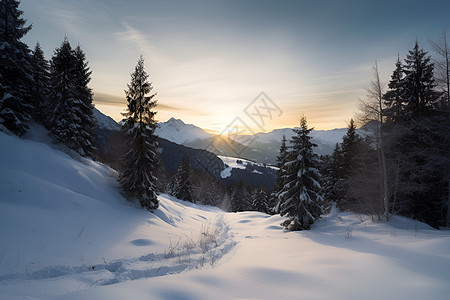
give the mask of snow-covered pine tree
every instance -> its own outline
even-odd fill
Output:
[[[92,91],[86,86],[90,79],[90,72],[85,61],[85,57],[81,49],[73,50],[66,37],[60,47],[56,49],[51,62],[51,82],[52,86],[50,96],[51,102],[53,107],[49,122],[51,135],[71,149],[83,156],[95,157],[95,149],[93,145]]]
[[[170,195],[174,196],[179,199],[187,201],[194,202],[192,191],[191,181],[192,173],[190,162],[188,157],[183,157],[178,168],[177,172],[174,177],[170,186],[170,192],[169,190]]]
[[[18,135],[24,134],[28,128],[27,122],[31,119],[31,113],[33,109],[30,92],[33,82],[30,59],[31,59],[30,51],[27,45],[20,40],[31,29],[31,25],[25,26],[26,20],[22,18],[23,11],[18,9],[20,2],[17,0],[2,0],[0,3],[0,49],[1,53],[0,58],[0,129],[5,128]]]
[[[123,170],[120,176],[120,182],[126,194],[132,197],[138,198],[142,206],[150,211],[157,209],[159,204],[156,191],[156,179],[154,175],[157,168],[157,138],[155,134],[156,124],[155,117],[156,111],[153,110],[157,104],[154,98],[157,94],[150,94],[153,89],[152,85],[148,80],[149,75],[146,72],[144,66],[144,58],[141,56],[138,61],[134,71],[131,75],[131,82],[127,85],[129,89],[125,91],[128,104],[127,111],[124,115],[126,118],[122,128],[126,136],[129,148],[123,159]]]
[[[270,207],[270,211],[275,214],[280,214],[280,197],[279,197],[284,185],[284,181],[286,170],[285,165],[287,157],[287,153],[286,138],[283,134],[282,142],[280,147],[279,154],[277,157],[277,165],[278,169],[276,174],[276,178],[274,188],[271,194],[271,200],[269,205]]]
[[[311,138],[309,135],[312,129],[308,129],[306,117],[302,116],[300,120],[300,129],[294,129],[296,134],[292,137],[290,150],[285,165],[287,169],[284,179],[285,184],[280,195],[281,200],[280,211],[281,216],[288,216],[287,220],[280,225],[289,230],[306,230],[319,218],[322,213],[323,209],[321,204],[323,200],[321,194],[321,189],[319,169],[319,165],[320,161],[317,155],[313,151],[313,147],[318,146],[311,142]]]
[[[32,53],[31,62],[32,70],[32,74],[34,82],[31,92],[32,92],[32,102],[35,108],[35,112],[33,114],[33,118],[38,122],[44,124],[47,118],[46,117],[50,112],[48,111],[49,105],[50,81],[50,69],[49,62],[45,59],[43,50],[41,48],[39,43],[37,43]]]
[[[74,51],[75,60],[74,87],[75,97],[80,101],[78,104],[82,113],[80,116],[80,125],[81,129],[79,138],[81,147],[86,156],[95,158],[97,150],[94,146],[94,129],[95,123],[93,115],[93,111],[94,107],[92,102],[93,100],[93,96],[92,89],[88,87],[91,77],[92,72],[90,69],[84,52],[78,44]]]
[[[269,213],[269,197],[265,189],[261,187],[254,190],[252,196],[252,209],[255,211],[263,212],[265,213]]]

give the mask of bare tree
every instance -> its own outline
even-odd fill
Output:
[[[434,60],[435,65],[436,81],[442,89],[444,93],[444,100],[446,105],[449,110],[449,118],[450,116],[450,50],[448,46],[447,39],[447,32],[444,30],[440,41],[429,41],[435,53],[437,54],[438,58]]]
[[[375,60],[373,79],[371,82],[370,86],[367,90],[367,97],[359,103],[361,113],[358,117],[363,124],[367,124],[370,122],[374,123],[377,150],[380,157],[380,174],[382,181],[382,193],[384,209],[384,215],[383,217],[385,221],[389,221],[389,204],[388,187],[387,168],[386,164],[383,125],[385,117],[383,113],[384,109],[383,104],[384,87],[380,80],[377,62]]]
[[[450,50],[448,46],[447,39],[447,34],[446,30],[444,30],[440,41],[430,41],[432,48],[439,58],[435,60],[436,79],[438,85],[442,87],[444,93],[442,109],[447,108],[448,112],[448,117],[450,120]],[[450,175],[448,174],[450,171],[447,171],[448,190],[447,209],[447,226],[450,226]],[[449,151],[450,154],[450,148]]]

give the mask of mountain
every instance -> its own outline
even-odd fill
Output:
[[[107,116],[100,111],[96,108],[94,108],[93,111],[93,115],[95,123],[99,129],[114,130],[120,130],[120,125],[114,120],[111,117]]]
[[[193,168],[201,172],[206,171],[225,185],[232,183],[236,184],[242,181],[248,185],[258,187],[262,185],[272,188],[274,184],[276,172],[272,169],[261,165],[256,165],[248,164],[246,168],[242,169],[234,169],[229,171],[229,176],[223,177],[220,173],[229,167],[224,162],[217,154],[233,156],[235,153],[230,150],[233,147],[244,147],[243,145],[237,146],[237,143],[223,138],[219,136],[212,136],[194,125],[186,124],[180,120],[172,118],[168,121],[160,124],[159,133],[164,133],[166,138],[163,135],[158,137],[159,150],[165,170],[171,174],[175,173],[183,157],[188,157]],[[124,137],[118,125],[109,124],[109,118],[97,110],[96,113],[97,127],[95,145],[99,151],[99,160],[104,163],[119,171],[121,170],[121,158],[124,155],[126,147]],[[176,140],[182,137],[182,132],[199,142],[204,142],[201,147],[190,147],[180,144],[168,139],[168,137]],[[206,151],[216,149],[218,153]],[[203,139],[198,138],[207,135],[209,136]],[[212,147],[208,147],[211,142]],[[190,142],[187,138],[186,143]]]
[[[204,130],[194,125],[190,124],[185,124],[181,119],[176,119],[172,117],[166,122],[159,123],[155,133],[160,137],[178,144],[184,145],[188,143],[198,139],[200,140],[210,138],[212,135],[208,133]]]
[[[278,156],[283,134],[286,138],[288,142],[295,133],[291,128],[285,128],[281,129],[277,129],[269,132],[261,132],[251,136],[241,135],[243,136],[237,136],[236,140],[246,145],[240,153],[240,156],[251,160],[272,165],[276,164],[276,157]],[[320,155],[328,155],[332,153],[336,143],[340,143],[347,130],[346,128],[338,128],[340,129],[326,130],[311,130],[312,141],[318,145],[313,150]]]

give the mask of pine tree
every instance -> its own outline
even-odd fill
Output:
[[[383,96],[384,103],[387,107],[385,110],[385,114],[388,118],[389,121],[394,122],[401,118],[404,104],[404,99],[405,95],[404,88],[404,68],[399,56],[395,65],[396,67],[392,74],[391,79],[388,85],[389,89]]]
[[[288,154],[287,162],[285,164],[287,171],[283,179],[285,184],[280,195],[281,200],[280,211],[281,216],[288,216],[287,220],[280,225],[289,230],[302,230],[309,229],[313,222],[319,218],[322,213],[321,201],[322,202],[319,168],[319,158],[313,151],[313,147],[318,146],[311,142],[311,138],[309,135],[312,130],[307,128],[307,124],[306,117],[302,116],[300,122],[300,129],[294,129],[296,135],[293,136],[291,142],[291,149]]]
[[[1,53],[0,58],[0,129],[3,127],[18,135],[24,134],[29,127],[27,123],[31,118],[32,107],[30,90],[32,89],[33,81],[30,61],[31,57],[29,47],[20,40],[31,29],[31,25],[25,26],[26,20],[22,18],[23,11],[18,8],[20,2],[17,0],[2,0],[0,3],[0,49]]]
[[[349,178],[362,164],[358,153],[362,143],[362,139],[356,132],[356,127],[353,119],[351,119],[348,128],[347,132],[343,139],[342,143],[334,155],[335,160],[335,164],[334,168],[337,176],[336,181],[334,185],[332,194],[336,201],[339,208],[343,210],[354,209],[357,201],[349,192],[350,186]]]
[[[251,196],[246,189],[242,181],[240,181],[236,186],[232,188],[232,190],[230,200],[230,209],[232,212],[236,212],[247,211],[251,209],[251,204],[250,200]]]
[[[41,48],[39,43],[37,42],[31,58],[32,74],[34,81],[32,89],[32,102],[35,108],[35,111],[33,115],[33,118],[40,123],[45,124],[46,116],[50,113],[48,109],[49,105],[50,83],[50,67],[49,62],[45,59],[44,54]]]
[[[170,195],[174,196],[179,199],[187,201],[194,202],[192,191],[191,181],[192,173],[190,162],[188,157],[183,157],[178,168],[177,172],[172,181],[170,191],[169,190]]]
[[[327,202],[337,202],[339,198],[337,194],[338,189],[337,186],[338,181],[343,177],[341,173],[342,167],[342,156],[341,149],[339,143],[336,143],[335,148],[331,156],[327,156],[323,166],[324,171],[322,172],[324,180],[323,179],[324,184],[323,187],[324,197]]]
[[[418,116],[424,115],[428,111],[432,109],[437,103],[441,94],[435,90],[436,86],[433,74],[434,65],[430,62],[430,58],[425,51],[419,48],[418,41],[416,41],[414,48],[410,50],[405,61],[404,74],[405,72],[404,85],[405,92],[403,96],[407,106],[405,108],[407,115]]]
[[[80,144],[85,155],[90,157],[95,158],[97,149],[93,146],[94,140],[94,129],[95,123],[93,115],[93,96],[92,89],[88,87],[91,77],[92,72],[88,66],[85,53],[78,44],[74,51],[75,61],[74,86],[75,96],[80,102],[78,103],[81,112],[80,116],[80,126],[81,128],[79,136]]]
[[[284,184],[285,184],[283,180],[286,172],[285,165],[287,157],[287,153],[286,138],[283,134],[282,142],[280,147],[279,154],[277,157],[277,166],[278,168],[274,188],[271,197],[270,210],[275,214],[280,213],[280,194],[283,188]]]
[[[152,211],[158,208],[159,202],[157,197],[154,173],[157,168],[157,138],[155,135],[156,124],[155,117],[156,111],[152,110],[156,107],[155,93],[147,96],[152,91],[153,87],[148,81],[149,76],[146,72],[144,66],[144,58],[141,56],[137,63],[134,71],[131,75],[131,81],[128,88],[125,92],[128,104],[127,111],[124,115],[126,119],[123,125],[123,130],[126,136],[129,148],[123,159],[123,170],[119,179],[125,192],[130,196],[138,198],[142,207]]]
[[[69,42],[66,38],[58,49],[56,49],[51,62],[51,79],[52,87],[50,95],[51,102],[53,107],[49,122],[51,135],[56,139],[83,156],[95,157],[95,149],[93,145],[93,134],[92,91],[86,86],[90,80],[90,72],[85,61],[85,55],[78,46],[77,50],[73,50]]]
[[[254,190],[252,194],[252,209],[255,211],[263,212],[265,213],[269,213],[269,197],[266,191],[266,190],[261,187]]]

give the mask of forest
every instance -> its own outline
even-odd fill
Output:
[[[435,52],[432,56],[421,48],[418,40],[413,42],[405,57],[398,57],[388,83],[381,82],[376,62],[366,98],[359,101],[360,113],[349,122],[347,133],[331,155],[319,157],[313,150],[316,145],[312,142],[306,116],[299,116],[299,127],[293,129],[295,134],[291,141],[284,139],[279,152],[276,177],[273,190],[266,186],[251,186],[243,182],[225,185],[206,170],[192,169],[193,161],[186,157],[182,159],[176,172],[166,172],[162,166],[155,130],[156,126],[157,100],[142,56],[138,59],[125,93],[127,107],[122,123],[122,146],[119,181],[123,192],[132,202],[136,198],[142,207],[153,212],[159,208],[157,193],[166,192],[182,200],[218,206],[232,212],[254,210],[288,217],[283,226],[289,230],[306,230],[335,204],[341,210],[370,215],[374,220],[388,221],[391,215],[402,215],[424,222],[436,228],[448,226],[450,219],[450,103],[449,51],[446,32],[440,41],[431,42]],[[21,40],[32,28],[23,17],[17,0],[1,1],[0,48],[0,130],[19,136],[25,135],[31,121],[44,125],[56,143],[62,144],[80,156],[100,160],[102,155],[95,144],[96,132],[93,116],[93,91],[89,86],[91,75],[86,54],[79,45],[72,47],[67,36],[55,50],[50,60],[46,60],[39,42],[32,49]],[[369,133],[364,136],[356,134],[357,124]]]

